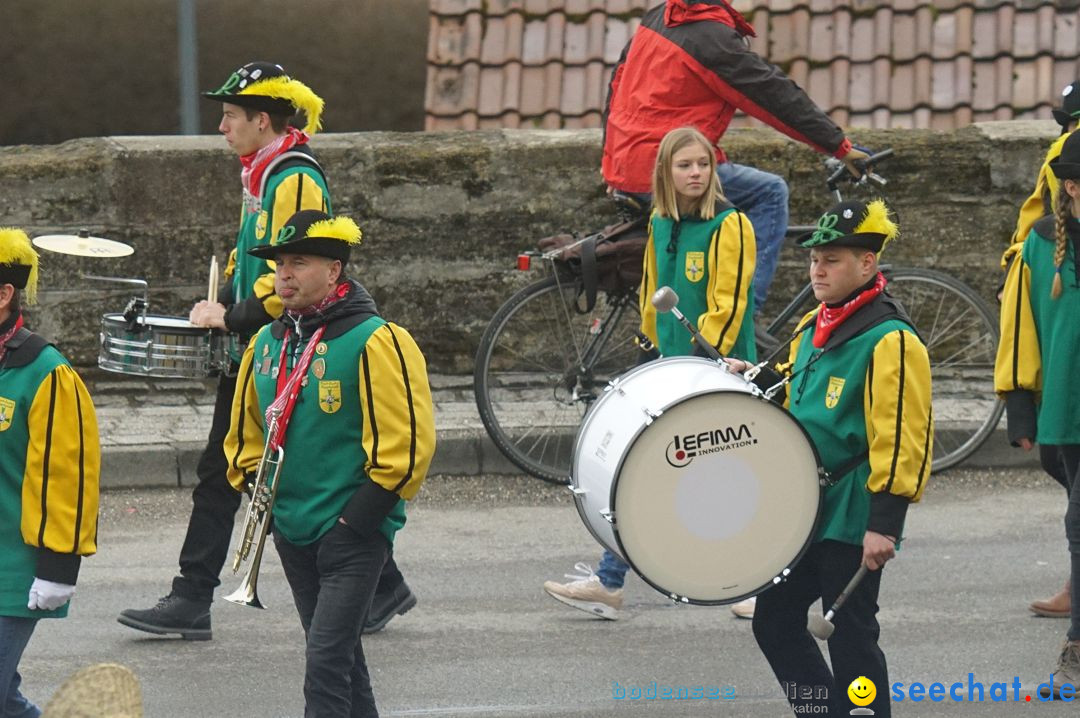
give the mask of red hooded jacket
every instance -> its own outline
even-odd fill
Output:
[[[718,147],[718,161],[727,161],[718,144],[737,108],[821,152],[843,157],[852,147],[842,130],[825,115],[793,80],[748,48],[743,35],[753,35],[753,28],[725,0],[667,0],[666,4],[651,9],[643,16],[641,26],[624,49],[612,75],[604,116],[603,175],[609,186],[632,193],[650,193],[653,167],[659,143],[666,133],[678,127],[694,126]]]

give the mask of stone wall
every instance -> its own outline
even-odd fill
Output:
[[[540,275],[514,272],[516,253],[546,234],[573,229],[590,230],[613,220],[599,177],[600,135],[598,131],[504,131],[468,133],[376,133],[319,135],[313,144],[328,172],[336,210],[357,218],[366,236],[349,269],[367,285],[386,315],[415,332],[435,372],[468,373],[483,325],[513,289]],[[0,181],[5,189],[0,224],[23,227],[33,234],[85,230],[134,245],[136,254],[119,260],[85,259],[49,254],[44,257],[41,305],[30,318],[78,364],[95,362],[100,315],[122,309],[131,291],[80,277],[85,273],[147,279],[153,312],[185,315],[191,303],[205,293],[209,255],[224,260],[233,238],[239,200],[237,162],[218,137],[113,137],[70,141],[61,145],[0,148]],[[1010,234],[1018,205],[1027,194],[1056,126],[1045,121],[980,124],[949,133],[901,130],[859,132],[858,141],[876,148],[894,147],[898,155],[881,170],[891,180],[885,193],[900,216],[903,236],[889,252],[890,261],[938,268],[965,280],[990,300],[999,280],[998,258]],[[732,158],[781,174],[792,183],[792,222],[809,223],[829,204],[819,155],[766,130],[731,131],[724,144]],[[768,312],[805,280],[805,257],[795,248],[785,248]]]

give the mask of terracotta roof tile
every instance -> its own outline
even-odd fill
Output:
[[[894,0],[734,0],[759,31],[751,46],[780,67],[838,122],[858,126],[954,127],[981,119],[1021,116],[1046,117],[1059,100],[1060,88],[1080,76],[1080,0]],[[430,0],[427,107],[427,128],[598,126],[612,67],[639,24],[642,12],[664,0]],[[761,125],[739,114],[732,126]]]

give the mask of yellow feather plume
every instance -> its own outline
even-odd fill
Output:
[[[313,223],[309,228],[305,236],[310,237],[326,237],[338,239],[357,246],[362,240],[362,232],[358,225],[349,217],[340,216],[334,218]]]
[[[310,135],[316,134],[322,127],[322,116],[324,105],[324,100],[314,93],[308,86],[297,80],[292,79],[287,76],[277,76],[253,82],[239,92],[240,95],[252,95],[277,98],[288,101],[296,108],[305,113],[306,121],[304,131]]]
[[[38,281],[38,256],[25,232],[16,228],[5,227],[0,229],[0,264],[8,264],[29,265],[31,269],[26,287],[22,292],[25,304],[35,304]]]
[[[867,203],[867,213],[861,222],[855,229],[855,233],[875,233],[884,234],[886,238],[882,250],[899,235],[899,227],[888,217],[888,210],[883,200],[879,199]]]

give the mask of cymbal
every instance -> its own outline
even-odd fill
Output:
[[[124,243],[108,239],[90,236],[84,232],[77,235],[44,235],[33,238],[32,243],[39,248],[58,253],[80,256],[90,257],[113,258],[131,255],[135,251],[132,247]]]

